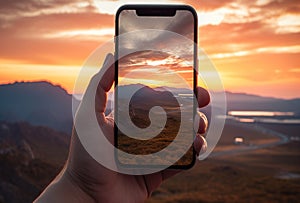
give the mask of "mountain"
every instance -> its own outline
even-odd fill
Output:
[[[141,88],[146,87],[150,88],[150,87],[147,86],[139,83],[137,84],[122,85],[118,86],[119,94],[119,98],[125,98],[129,96],[131,92],[134,92]],[[186,88],[177,88],[173,87],[161,86],[162,87],[151,88],[152,90],[159,92],[170,91],[174,94],[187,94],[192,93],[192,91]]]
[[[31,126],[30,124],[22,122],[23,123],[14,123],[0,122],[0,202],[32,202],[38,195],[60,171],[67,157],[70,136],[66,133],[58,132],[46,127]]]
[[[178,107],[179,105],[176,99],[171,92],[167,91],[157,91],[147,86],[145,86],[136,91],[135,93],[131,99],[130,104],[134,107],[141,106],[139,107],[146,106],[150,107],[157,106],[163,106],[174,107]]]
[[[268,111],[295,112],[296,115],[300,116],[300,98],[293,99],[287,100],[289,99],[283,99],[270,97],[266,97],[255,95],[243,93],[234,93],[226,91],[225,93],[226,97],[227,106],[227,110],[230,111],[236,110],[237,111]],[[128,97],[129,93],[136,90],[147,86],[140,84],[132,84],[130,85],[119,86],[119,97],[124,98]],[[172,91],[175,95],[182,94],[186,94],[190,93],[190,90],[183,88],[157,87],[152,90],[159,91],[163,91],[167,89]],[[217,101],[220,97],[221,93],[217,92],[211,92],[211,94]],[[211,107],[209,106],[201,110],[205,112],[209,112]],[[151,99],[156,98],[151,96],[147,97],[145,93],[144,96],[146,98]]]
[[[33,125],[40,126],[46,126],[59,131],[70,133],[72,128],[72,96],[65,91],[62,87],[54,85],[48,82],[43,81],[39,82],[17,82],[12,84],[0,85],[0,121],[16,122],[25,121]],[[295,99],[289,100],[259,96],[241,93],[226,92],[227,102],[227,111],[238,110],[276,111],[290,111],[294,112],[298,115],[300,115],[300,99]],[[136,90],[141,89],[136,95],[136,102],[141,101],[149,101],[150,103],[161,102],[168,104],[165,102],[170,101],[168,93],[163,93],[167,89],[171,89],[174,94],[185,94],[190,92],[189,90],[182,88],[158,87],[153,89],[141,84],[132,84],[119,87],[119,98],[127,98],[130,92]],[[112,101],[108,100],[108,108],[106,113],[110,112],[112,105]],[[210,107],[208,107],[202,110],[207,112]],[[214,92],[217,98],[220,93]]]
[[[164,86],[160,87],[154,88],[154,90],[159,91],[164,91],[168,90],[175,94],[189,94],[193,93],[192,90],[185,88],[177,88],[171,87]]]
[[[128,98],[128,97],[132,91],[133,92],[134,92],[141,88],[145,87],[145,85],[139,84],[129,84],[131,85],[126,85],[118,86],[117,90],[118,92],[118,97],[121,98]]]
[[[300,98],[287,100],[286,99],[282,99],[269,97],[265,97],[254,95],[242,93],[238,93],[226,92],[227,102],[227,109],[228,111],[237,110],[241,110],[245,111],[249,110],[260,111],[270,111],[289,112],[294,112],[298,115],[300,115]]]
[[[65,91],[62,87],[54,85],[48,82],[43,81],[39,82],[17,82],[10,84],[0,85],[0,120],[12,122],[26,121],[33,125],[37,125],[46,126],[60,131],[71,132],[72,126],[72,96]]]

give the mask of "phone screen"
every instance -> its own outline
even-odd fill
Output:
[[[196,59],[197,29],[197,18],[195,13],[190,7],[184,6],[137,6],[131,5],[120,9],[116,16],[116,36],[125,36],[117,39],[116,48],[116,55],[121,57],[117,60],[115,84],[118,90],[115,93],[115,144],[117,149],[130,154],[139,155],[146,155],[155,153],[161,151],[172,143],[176,137],[179,131],[184,134],[186,141],[192,142],[195,135],[193,125],[195,110],[195,104],[192,98],[195,91],[196,83]],[[151,162],[146,159],[133,159],[117,154],[117,159],[120,164],[127,166],[142,166],[151,167],[159,165],[168,165],[168,157],[180,150],[180,141],[169,152]],[[194,151],[192,145],[183,154],[181,158],[172,164],[171,168],[187,168],[193,165],[194,161]],[[139,133],[136,138],[128,137],[128,132],[125,128],[130,126],[130,121],[139,129],[150,129],[147,133],[151,135],[153,132],[151,139],[142,139],[146,133]],[[161,118],[160,114],[165,114],[166,120],[163,127],[158,131],[155,130],[155,118]],[[131,49],[130,54],[122,54]],[[185,111],[184,118],[182,112],[186,109],[190,109]],[[153,121],[150,114],[154,115]],[[182,126],[183,119],[186,123]],[[173,37],[177,35],[183,37]],[[122,131],[119,126],[123,127]],[[188,106],[193,108],[185,108]],[[189,40],[182,40],[184,38]]]

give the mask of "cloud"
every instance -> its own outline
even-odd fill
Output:
[[[21,60],[27,63],[72,64],[81,64],[88,55],[102,42],[112,39],[114,32],[113,28],[114,16],[97,13],[87,9],[74,11],[70,13],[57,9],[72,4],[79,4],[83,2],[54,1],[45,3],[41,2],[40,4],[33,1],[6,1],[8,2],[4,7],[0,7],[4,14],[12,12],[13,18],[5,19],[0,14],[0,28],[1,36],[0,41],[1,47],[0,52],[1,60]],[[24,7],[28,7],[27,12],[33,11],[34,15],[25,15],[23,11]],[[45,8],[54,12],[45,13]]]
[[[242,23],[221,23],[220,25],[212,26],[212,25],[201,27],[199,32],[200,34],[200,44],[204,47],[207,52],[211,54],[222,53],[227,53],[235,52],[248,51],[259,48],[268,49],[268,47],[291,47],[295,46],[299,44],[300,32],[288,32],[280,33],[276,31],[277,29],[264,22],[260,21],[252,21],[254,22]],[[221,38],[220,33],[222,33]],[[272,51],[271,49],[268,50]]]
[[[50,0],[46,1],[32,0],[25,0],[27,1],[19,0],[11,0],[9,1],[0,1],[0,7],[1,17],[7,16],[6,17],[7,20],[27,16],[35,16],[43,14],[64,13],[73,13],[85,11],[90,11],[95,10],[92,1],[88,0],[89,1],[75,0]]]
[[[292,53],[290,54],[296,53],[300,53],[300,45],[296,45],[294,46],[290,46],[270,47],[266,47],[249,50],[243,51],[236,51],[232,52],[220,53],[210,55],[210,56],[212,59],[217,58],[229,58],[238,57],[242,57],[250,55],[264,54],[265,53],[278,54]]]
[[[112,33],[114,33],[114,29],[112,28],[105,28],[101,29],[88,29],[74,30],[58,32],[50,33],[43,34],[42,37],[47,38],[71,38],[82,41],[87,41],[85,40],[92,41],[97,41],[101,38],[105,38],[105,37],[109,38],[106,40],[110,40],[112,37]]]
[[[69,30],[76,29],[87,29],[96,28],[113,27],[113,23],[114,17],[109,15],[95,13],[83,12],[78,13],[65,13],[49,14],[45,14],[38,16],[24,17],[15,19],[11,21],[9,26],[1,26],[0,29],[2,30],[6,30],[14,32],[20,32],[19,34],[23,36],[23,38],[27,34],[34,35],[34,37],[44,32],[49,32]]]
[[[192,14],[188,11],[178,11],[175,17],[167,18],[169,17],[148,18],[150,17],[137,17],[135,12],[122,12],[120,16],[120,25],[121,23],[120,31],[119,44],[122,49],[120,52],[120,55],[124,55],[125,53],[147,49],[150,50],[158,50],[181,57],[188,54],[191,55],[193,54],[194,24],[194,19]],[[145,30],[145,29],[153,28],[150,30]]]
[[[295,1],[293,0],[286,0],[282,1],[276,0],[270,0],[268,3],[261,6],[262,9],[265,10],[269,9],[274,10],[284,10],[285,12],[294,11],[300,8],[300,5],[295,3]]]
[[[299,33],[300,31],[300,15],[291,14],[287,14],[279,17],[276,22],[277,24],[276,32],[279,33]]]
[[[191,38],[189,37],[193,34],[194,28],[194,21],[193,16],[190,12],[186,11],[178,11],[178,12],[175,17],[172,21],[167,27],[166,30],[177,33],[186,37]],[[190,39],[193,40],[193,38]]]
[[[237,1],[229,0],[171,0],[159,2],[161,3],[169,2],[174,3],[188,3],[195,7],[199,16],[199,45],[206,51],[223,75],[226,84],[232,83],[229,87],[239,91],[247,90],[251,91],[258,87],[255,82],[262,84],[270,81],[270,85],[276,85],[276,81],[281,81],[280,86],[289,88],[288,84],[299,85],[299,60],[300,26],[299,21],[300,5],[293,0],[278,1],[274,0],[256,0],[252,1],[246,0]],[[2,0],[0,4],[0,27],[1,39],[0,60],[9,63],[56,64],[65,65],[74,64],[79,65],[97,47],[103,42],[112,38],[114,26],[114,11],[106,7],[109,3],[119,6],[127,1],[106,1],[107,5],[101,0],[88,1],[74,0],[41,1],[35,0],[12,0],[8,1]],[[150,46],[153,38],[158,42],[155,48],[169,54],[172,53],[178,57],[191,59],[192,52],[187,51],[190,46],[175,42],[169,35],[151,36],[147,32],[130,41],[136,41],[129,48],[146,48]],[[189,25],[184,23],[184,17],[173,23],[158,23],[153,21],[151,25],[177,32],[192,39]],[[122,22],[126,29],[130,28],[132,21]],[[159,60],[169,60],[170,56],[161,55]],[[150,21],[142,21],[143,25],[147,26]],[[180,29],[174,25],[180,23]],[[183,65],[178,62],[172,65]],[[240,85],[240,80],[246,83]],[[282,88],[282,95],[284,95],[284,88]],[[294,82],[289,83],[289,79]]]
[[[198,1],[192,0],[184,0],[183,2],[194,7],[196,9],[202,11],[207,11],[214,10],[219,8],[224,7],[231,3],[232,2],[234,2],[234,0],[196,0]]]
[[[164,52],[148,50],[141,50],[143,51],[134,52],[130,54],[126,55],[120,59],[121,63],[126,66],[135,65],[146,65],[146,63],[145,61],[150,58],[153,60],[163,60],[169,57],[170,55]]]
[[[113,21],[113,16],[93,13],[79,13],[75,14],[54,14],[30,17],[16,18],[10,27],[0,27],[1,36],[0,41],[1,47],[0,52],[1,60],[12,60],[23,61],[27,63],[56,64],[82,64],[86,57],[96,48],[102,43],[113,38],[114,30],[110,29]]]
[[[119,19],[120,23],[120,33],[132,32],[133,31],[147,29],[151,28],[152,29],[165,30],[178,33],[179,34],[185,36],[187,36],[193,33],[193,28],[194,22],[193,15],[188,11],[178,11],[174,17],[145,17],[137,16],[135,12],[131,11],[126,11],[128,12],[123,11],[120,15]]]
[[[94,0],[94,5],[99,9],[97,10],[101,13],[113,15],[117,12],[118,8],[125,4],[165,4],[171,4],[180,3],[180,0],[159,0],[161,1],[153,0],[142,0],[144,1],[136,0],[129,0],[131,1],[125,0]]]
[[[295,14],[295,11],[299,6],[296,1],[271,1],[243,1],[239,3],[235,2],[230,2],[222,7],[208,12],[207,15],[212,15],[220,17],[219,21],[209,22],[205,22],[206,19],[199,18],[199,24],[204,26],[200,27],[200,37],[201,43],[209,45],[209,49],[213,50],[214,53],[219,52],[231,52],[235,50],[240,51],[240,48],[245,49],[252,49],[262,47],[280,46],[287,45],[285,46],[297,45],[300,31],[299,14]],[[222,37],[220,37],[220,33],[222,33]],[[217,45],[222,44],[222,47]],[[202,19],[204,22],[200,23]]]
[[[128,73],[134,70],[135,71],[140,73],[138,74],[144,74],[138,70],[144,69],[144,71],[146,66],[147,68],[146,72],[147,71],[155,72],[158,74],[166,73],[166,71],[169,72],[168,70],[179,71],[181,71],[182,74],[189,73],[193,70],[191,64],[187,63],[188,58],[182,58],[175,56],[169,54],[164,52],[158,51],[153,51],[149,50],[147,51],[141,51],[133,53],[124,57],[120,59],[119,63],[119,67],[121,72],[121,75]]]

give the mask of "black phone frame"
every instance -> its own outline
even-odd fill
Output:
[[[194,8],[188,5],[177,5],[171,4],[173,5],[161,4],[127,4],[129,5],[124,5],[119,8],[116,13],[115,20],[115,54],[114,52],[115,58],[115,87],[117,87],[118,85],[118,49],[119,45],[118,41],[119,31],[119,17],[121,12],[125,10],[136,10],[137,15],[144,16],[158,16],[157,13],[161,14],[160,16],[170,16],[175,15],[177,10],[185,10],[189,11],[193,14],[194,20],[194,56],[193,89],[194,95],[198,98],[197,90],[198,72],[198,19],[197,14]],[[161,165],[134,165],[121,163],[118,158],[118,152],[117,154],[118,146],[118,127],[114,122],[114,136],[115,158],[117,165],[128,169],[131,168],[150,168],[161,167]],[[192,145],[193,151],[193,155],[192,162],[187,165],[172,165],[166,168],[169,169],[181,169],[185,170],[189,169],[194,166],[196,159],[196,151]],[[116,88],[115,89],[114,100],[114,118],[116,123],[117,115],[117,110],[118,104],[117,97],[118,93]],[[194,100],[193,121],[194,122],[195,117],[198,105],[198,102]],[[195,138],[197,132],[193,131],[193,141]]]

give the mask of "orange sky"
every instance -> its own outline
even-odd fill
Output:
[[[291,98],[300,97],[300,4],[296,4],[294,0],[275,1],[269,0],[238,1],[228,0],[185,0],[181,1],[162,0],[158,2],[189,3],[197,9],[199,20],[199,41],[201,46],[207,53],[221,74],[226,90],[236,92],[242,92],[284,98]],[[54,1],[16,0],[16,1],[0,1],[0,83],[7,83],[17,81],[26,81],[47,80],[64,87],[71,93],[78,73],[83,62],[93,50],[104,42],[112,38],[114,34],[114,13],[117,7],[127,2],[126,0],[116,1],[95,0],[85,1],[78,0]]]
[[[118,38],[120,61],[119,59],[118,76],[119,78],[118,85],[124,85],[140,83],[152,87],[160,87],[162,86],[180,88],[193,88],[193,69],[194,55],[193,51],[194,43],[194,24],[195,20],[192,12],[185,10],[178,10],[174,16],[170,17],[151,17],[137,16],[135,11],[131,10],[121,12],[118,18],[119,30],[119,38]],[[153,29],[151,30],[143,31],[146,29]]]
[[[119,60],[119,71],[118,75],[119,79],[118,85],[125,85],[141,83],[141,84],[149,86],[153,88],[165,86],[169,87],[182,88],[189,88],[193,89],[193,66],[189,64],[193,64],[193,61],[189,61],[185,58],[178,58],[170,54],[152,51],[141,51],[127,56]]]

